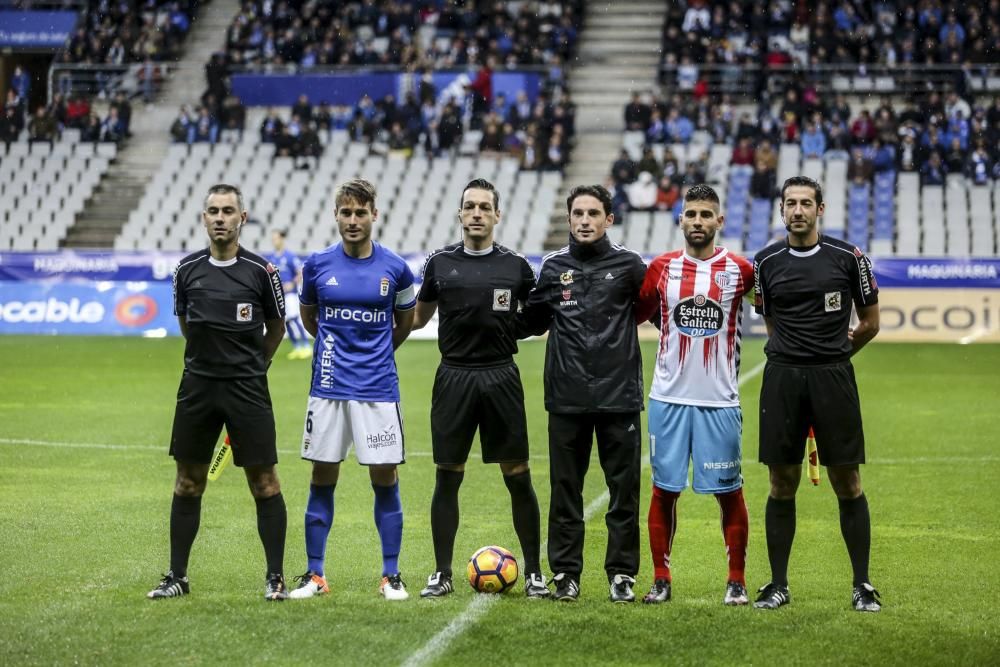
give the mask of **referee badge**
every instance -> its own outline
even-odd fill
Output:
[[[249,303],[238,303],[237,306],[236,320],[239,322],[252,322],[252,314],[253,306]]]
[[[493,289],[493,311],[510,311],[511,307],[511,291],[508,289]]]
[[[838,312],[842,309],[841,298],[841,294],[838,290],[837,292],[830,292],[825,294],[824,300],[826,312]]]
[[[380,296],[387,296],[389,292],[390,282],[387,277],[382,277],[380,283]]]

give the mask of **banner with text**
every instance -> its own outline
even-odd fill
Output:
[[[184,253],[154,252],[63,252],[45,253],[0,253],[0,334],[98,334],[159,336],[180,334],[172,309],[172,272]],[[1000,259],[874,258],[873,263],[880,290],[881,326],[878,341],[1000,342]],[[744,331],[746,336],[765,335],[763,320],[747,308]],[[419,281],[425,256],[421,252],[402,255]],[[434,337],[437,323],[416,333],[414,337]],[[528,260],[537,273],[543,256],[529,254]]]

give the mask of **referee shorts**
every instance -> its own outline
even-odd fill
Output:
[[[266,376],[216,379],[194,374],[184,371],[178,391],[169,452],[176,460],[199,464],[210,464],[223,426],[230,437],[234,464],[238,466],[274,465],[277,461],[275,423]]]
[[[802,465],[809,428],[813,427],[820,464],[830,466],[854,465],[865,463],[864,438],[859,398],[853,366],[850,361],[816,366],[796,366],[768,361],[764,371],[760,397],[759,456],[761,462],[770,465]]]
[[[482,458],[484,463],[524,462],[528,459],[529,452],[523,390],[518,368],[513,362],[506,362],[502,365],[489,367],[460,367],[441,364],[437,371],[432,393],[431,424],[433,455],[435,464],[458,465],[467,461],[477,427],[480,435]]]

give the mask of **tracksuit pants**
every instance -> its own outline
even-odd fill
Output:
[[[583,497],[584,479],[588,470],[595,432],[599,457],[610,497],[605,518],[608,533],[605,567],[609,580],[616,574],[636,576],[639,565],[639,520],[641,429],[640,412],[628,413],[595,413],[567,414],[549,413],[548,423],[551,495],[548,525],[548,560],[553,573],[566,573],[578,581],[583,568],[583,551],[585,532]]]

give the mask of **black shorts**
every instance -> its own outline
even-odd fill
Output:
[[[192,463],[207,464],[211,462],[222,427],[226,427],[232,446],[233,462],[238,466],[274,465],[277,461],[275,424],[266,376],[243,378],[214,379],[185,372],[182,377],[178,391],[169,452],[176,460]]]
[[[440,365],[436,374],[432,395],[431,426],[434,462],[438,464],[464,464],[468,458],[475,432],[479,429],[483,463],[522,462],[528,459],[529,452],[523,390],[517,365],[511,362],[500,366],[475,368]]]
[[[864,438],[859,398],[853,366],[849,361],[834,364],[811,366],[794,366],[768,361],[764,370],[760,398],[759,443],[759,460],[768,465],[801,464],[804,458],[805,444],[810,425],[814,430],[819,460],[822,465],[849,465],[865,463]]]

